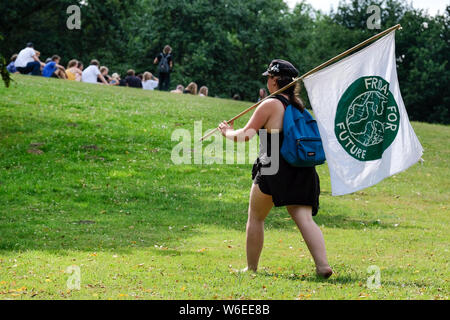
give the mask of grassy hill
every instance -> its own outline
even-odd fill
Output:
[[[193,134],[195,121],[202,121],[204,131],[242,111],[251,103],[88,84],[16,75],[11,89],[0,87],[0,299],[449,299],[449,251],[450,127],[420,123],[412,124],[425,150],[425,161],[366,190],[342,197],[332,197],[327,165],[318,167],[322,190],[320,211],[315,220],[324,233],[330,263],[336,274],[327,281],[315,277],[313,262],[300,234],[284,208],[273,209],[266,222],[265,244],[258,274],[239,274],[233,270],[245,267],[245,228],[251,176],[251,164],[174,165],[171,160],[172,148],[180,142],[170,140],[174,129],[187,129]],[[67,267],[79,266],[81,274],[80,290],[68,290],[67,283],[71,276]],[[367,280],[372,274],[366,269],[373,264],[380,268],[381,289],[367,288]],[[191,154],[202,151],[192,144]],[[238,127],[245,123],[248,116],[237,123]]]

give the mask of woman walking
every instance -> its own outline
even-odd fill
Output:
[[[283,137],[283,119],[285,109],[289,104],[303,112],[304,106],[296,94],[296,86],[292,86],[280,94],[263,102],[256,110],[243,129],[234,130],[233,123],[222,122],[219,126],[222,135],[229,139],[236,141],[248,141],[261,129],[267,131],[267,141],[260,140],[260,153],[252,169],[253,184],[250,193],[246,238],[247,266],[246,270],[256,271],[263,246],[264,238],[264,221],[273,206],[286,206],[287,210],[299,229],[315,262],[317,275],[328,279],[332,274],[332,270],[328,263],[327,259],[324,239],[321,231],[312,218],[318,212],[320,191],[319,178],[314,167],[293,167],[279,155],[278,171],[274,174],[265,174],[264,168],[271,167],[271,143],[278,140],[279,147],[276,152],[281,148]],[[278,59],[272,61],[263,76],[267,76],[267,88],[271,94],[290,83],[298,75],[298,71],[290,62]]]

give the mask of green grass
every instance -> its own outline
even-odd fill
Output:
[[[247,107],[250,103],[122,88],[115,88],[33,77],[14,76],[15,81],[10,89],[0,87],[0,299],[449,299],[449,190],[450,126],[413,123],[414,129],[425,149],[424,162],[361,192],[341,197],[332,197],[327,165],[318,167],[322,190],[320,211],[315,220],[324,233],[329,259],[335,273],[328,281],[315,277],[313,262],[300,234],[284,208],[273,209],[266,221],[265,245],[258,274],[238,274],[232,270],[245,267],[245,229],[252,164],[230,165],[175,165],[170,161],[171,149],[179,142],[171,140],[172,131],[182,128],[193,132],[194,121],[203,120],[203,130],[215,127],[220,120],[230,118]],[[66,283],[70,275],[64,271],[73,264],[81,269],[81,290],[68,290]],[[381,288],[375,290],[367,287],[367,267],[377,265],[381,271]],[[248,117],[238,121],[237,126],[243,125]]]

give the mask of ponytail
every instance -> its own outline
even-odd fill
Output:
[[[284,91],[289,97],[289,103],[294,107],[303,112],[305,108],[304,104],[300,98],[299,99],[300,90],[301,92],[301,87],[299,83],[297,82],[296,84],[288,88]],[[282,76],[277,80],[277,84],[279,88],[282,88],[292,82],[292,77]]]

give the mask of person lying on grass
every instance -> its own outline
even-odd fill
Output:
[[[258,264],[264,241],[264,221],[273,206],[286,206],[287,210],[299,229],[315,262],[317,275],[327,278],[333,274],[327,260],[324,238],[321,231],[312,218],[318,213],[320,188],[319,178],[314,167],[294,167],[284,160],[279,154],[283,139],[283,121],[285,109],[289,104],[303,112],[305,106],[297,96],[294,85],[282,93],[264,101],[256,110],[243,129],[234,130],[233,123],[222,122],[218,127],[224,137],[237,142],[248,141],[256,134],[267,133],[267,139],[261,137],[260,144],[260,153],[253,166],[252,173],[253,183],[250,192],[246,238],[247,268],[241,271],[253,270],[257,272]],[[290,83],[292,79],[298,76],[298,71],[290,62],[282,60],[273,60],[262,76],[267,76],[267,88],[271,94]],[[274,162],[279,162],[274,172],[267,170]],[[272,144],[276,145],[272,151]]]

